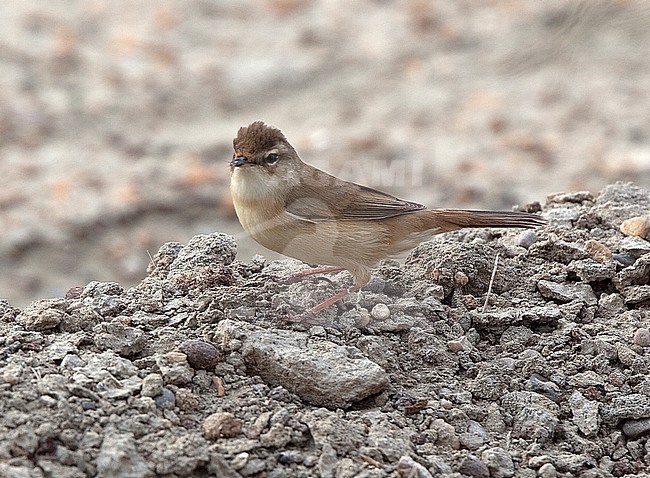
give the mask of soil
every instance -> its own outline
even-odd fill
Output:
[[[502,209],[539,200],[556,191],[597,190],[620,179],[650,187],[650,63],[646,57],[650,36],[650,5],[644,1],[509,0],[500,2],[403,0],[226,0],[128,1],[53,0],[46,2],[11,1],[0,7],[0,266],[0,296],[23,308],[36,298],[62,296],[68,288],[95,280],[116,281],[130,288],[141,281],[151,256],[165,241],[187,242],[195,234],[222,231],[236,235],[241,259],[262,251],[245,237],[234,217],[227,188],[232,142],[238,128],[259,119],[282,129],[304,159],[334,174],[434,207],[471,207]]]
[[[346,272],[289,283],[286,279],[307,266],[293,260],[268,261],[259,255],[244,263],[236,258],[236,240],[223,232],[196,236],[187,244],[167,243],[156,253],[143,281],[129,290],[113,282],[95,282],[69,290],[65,298],[41,299],[22,309],[0,301],[0,477],[176,477],[187,476],[252,477],[596,477],[647,476],[650,471],[650,321],[650,192],[627,183],[616,183],[596,195],[580,192],[553,195],[544,205],[529,204],[527,210],[541,209],[549,224],[534,230],[465,230],[436,237],[413,250],[403,263],[385,260],[374,271],[374,280],[358,295],[352,295],[313,320],[300,319],[304,309],[351,282]]]

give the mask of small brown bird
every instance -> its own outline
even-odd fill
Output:
[[[233,142],[234,154],[230,164],[231,174],[230,188],[236,213],[244,229],[260,244],[271,250],[300,260],[307,263],[332,266],[318,271],[348,270],[352,274],[355,287],[342,291],[310,311],[317,312],[331,305],[353,290],[357,290],[369,282],[371,268],[382,259],[400,254],[413,248],[433,235],[463,228],[490,227],[534,227],[544,224],[545,220],[539,216],[527,213],[452,209],[428,209],[420,204],[399,199],[386,193],[337,178],[303,162],[280,130],[258,121],[240,129]]]

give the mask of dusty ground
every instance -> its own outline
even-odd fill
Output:
[[[609,186],[595,196],[584,192],[556,195],[542,207],[549,224],[534,231],[467,231],[441,236],[416,248],[403,263],[387,262],[379,266],[368,289],[326,312],[317,326],[291,321],[307,306],[350,282],[343,272],[326,281],[316,278],[288,285],[283,279],[305,265],[290,260],[269,262],[258,256],[249,262],[237,261],[234,238],[220,233],[197,236],[186,245],[166,243],[155,256],[146,278],[133,289],[99,281],[68,291],[66,298],[38,300],[22,310],[0,301],[0,475],[4,477],[175,477],[179,476],[324,477],[576,477],[647,476],[650,471],[650,338],[649,321],[650,289],[650,191],[621,183]]]
[[[506,208],[540,199],[555,191],[599,189],[617,180],[632,179],[639,185],[650,187],[650,63],[646,57],[650,37],[650,6],[644,1],[563,0],[544,3],[536,0],[430,2],[426,0],[221,0],[129,1],[81,0],[7,1],[0,6],[0,268],[0,296],[21,307],[36,298],[62,296],[69,287],[95,280],[113,280],[129,286],[140,282],[151,255],[166,241],[187,242],[194,234],[222,231],[240,235],[227,195],[227,163],[236,129],[259,118],[284,130],[304,158],[332,172],[434,206]],[[262,251],[238,236],[242,259]]]

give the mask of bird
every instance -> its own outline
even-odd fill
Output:
[[[353,291],[359,290],[371,280],[371,268],[383,259],[397,256],[412,249],[434,235],[464,228],[530,228],[543,225],[545,221],[541,216],[527,212],[456,209],[430,209],[420,203],[404,200],[375,189],[338,178],[303,161],[297,152],[280,130],[261,121],[255,121],[249,125],[241,127],[233,141],[233,155],[230,164],[230,190],[236,215],[245,231],[258,243],[270,250],[299,260],[308,264],[324,266],[313,270],[319,272],[350,271],[354,286],[343,290],[308,311],[308,315],[315,314],[332,305]]]

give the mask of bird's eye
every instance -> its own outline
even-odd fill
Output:
[[[265,158],[266,165],[267,164],[273,164],[277,162],[280,159],[278,154],[276,153],[269,153]]]

